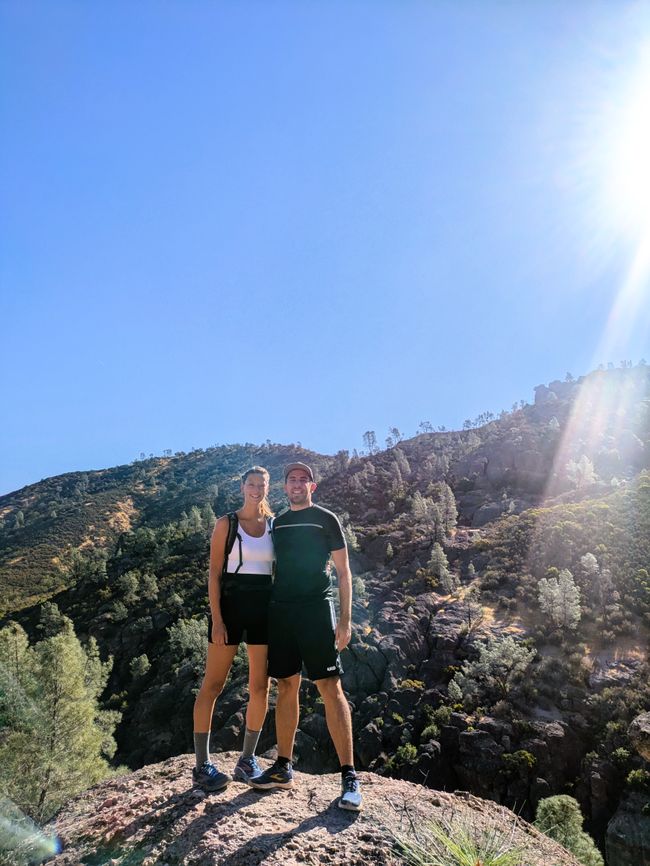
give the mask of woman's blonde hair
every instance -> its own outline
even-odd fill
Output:
[[[245,471],[241,477],[242,486],[251,474],[261,474],[269,485],[270,481],[270,474],[266,468],[259,466],[254,466]],[[271,508],[267,497],[265,496],[260,504],[261,511],[264,517],[273,517],[274,513]]]

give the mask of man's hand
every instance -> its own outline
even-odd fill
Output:
[[[227,631],[223,620],[214,620],[212,626],[212,642],[214,645],[221,646],[226,645],[228,640]]]
[[[337,623],[335,631],[335,639],[337,650],[341,651],[346,648],[350,641],[351,637],[351,624],[342,622],[341,621]]]

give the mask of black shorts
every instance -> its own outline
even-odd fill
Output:
[[[255,645],[268,645],[268,613],[271,587],[269,578],[269,584],[267,588],[259,588],[244,590],[236,590],[222,595],[220,602],[221,613],[227,632],[227,646],[238,646],[243,640],[246,644]],[[212,643],[212,617],[208,616],[208,641]]]
[[[338,650],[335,644],[335,629],[336,619],[332,600],[319,600],[312,602],[272,602],[269,606],[269,650],[268,675],[277,679],[290,677],[301,672],[304,663],[309,679],[316,680],[341,675],[343,671]]]

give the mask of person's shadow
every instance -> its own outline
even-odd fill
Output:
[[[85,866],[102,866],[112,858],[119,857],[122,866],[138,866],[145,858],[151,845],[163,844],[168,831],[172,826],[195,808],[199,802],[190,789],[173,795],[158,807],[138,816],[130,823],[119,830],[113,840],[83,860]],[[220,861],[220,866],[238,866],[242,863],[254,866],[282,847],[295,837],[323,826],[331,836],[345,830],[355,821],[360,813],[339,809],[337,804],[339,798],[335,797],[326,808],[286,831],[258,834]],[[165,848],[163,856],[173,856],[182,852],[189,837],[195,846],[207,832],[214,830],[216,824],[224,823],[241,809],[259,801],[260,792],[247,788],[231,799],[223,796],[224,792],[208,795],[205,812],[198,816]],[[136,835],[140,836],[132,849],[125,852],[129,839]],[[265,797],[282,797],[283,791],[270,791],[261,795]]]
[[[327,807],[320,812],[305,819],[293,828],[281,832],[263,833],[251,838],[236,850],[219,861],[220,866],[240,866],[244,863],[248,866],[255,866],[277,851],[294,838],[320,827],[325,828],[330,835],[335,835],[347,829],[359,817],[359,812],[340,809],[337,804],[340,797],[336,796]],[[206,830],[214,827],[214,821],[204,815],[186,829],[183,834],[202,830],[201,837]],[[259,792],[247,791],[237,797],[233,803],[241,798],[242,802],[235,809],[225,810],[220,819],[225,818],[243,805],[259,799]],[[264,794],[265,797],[273,796],[282,797],[283,791],[272,791]],[[203,829],[203,822],[208,825]]]

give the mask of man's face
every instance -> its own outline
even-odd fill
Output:
[[[316,489],[316,485],[311,479],[305,470],[297,469],[293,469],[288,473],[285,483],[285,491],[290,503],[295,506],[308,505],[311,503],[311,494]]]

